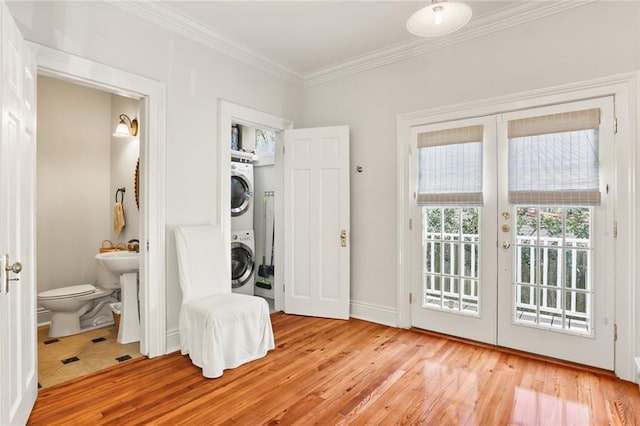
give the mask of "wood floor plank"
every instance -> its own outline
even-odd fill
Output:
[[[219,379],[205,379],[187,357],[176,353],[153,359],[134,360],[67,383],[41,389],[29,425],[111,424],[118,425],[183,425],[338,424],[360,425],[381,424],[494,425],[511,424],[527,425],[566,424],[593,425],[607,424],[640,425],[640,394],[637,385],[617,379],[610,375],[525,357],[486,346],[477,346],[440,336],[393,328],[354,319],[345,321],[278,314],[271,315],[277,347],[265,357],[232,370],[226,370]]]

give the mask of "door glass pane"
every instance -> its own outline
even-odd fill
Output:
[[[474,315],[479,315],[480,258],[479,251],[480,238],[478,228],[480,208],[440,207],[422,207],[423,227],[423,288],[422,307]]]
[[[591,270],[593,249],[591,235],[592,207],[555,207],[519,206],[515,208],[516,218],[516,229],[514,291],[514,310],[516,323],[589,335],[592,333],[592,314],[590,301],[592,296]]]

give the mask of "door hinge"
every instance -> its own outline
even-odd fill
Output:
[[[285,153],[285,146],[283,144],[282,150],[284,156]]]
[[[412,304],[412,292],[410,292],[409,295],[409,304]]]
[[[618,337],[617,323],[614,323],[614,342],[617,341]]]
[[[146,249],[148,253],[149,250],[149,241],[147,240],[146,245]]]
[[[614,118],[613,121],[613,133],[616,134],[618,133],[618,122],[617,118]]]
[[[412,218],[409,218],[409,230],[412,230]]]
[[[618,232],[618,228],[617,221],[614,221],[613,232],[613,237],[616,238],[617,238]]]
[[[609,194],[609,186],[610,185],[606,184],[606,194]]]

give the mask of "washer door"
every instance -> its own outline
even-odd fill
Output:
[[[231,280],[232,288],[239,288],[248,282],[252,277],[254,271],[255,265],[254,253],[248,246],[240,242],[231,242]]]
[[[231,175],[231,216],[234,217],[239,216],[246,212],[249,207],[252,194],[252,190],[251,186],[245,177],[241,175]]]

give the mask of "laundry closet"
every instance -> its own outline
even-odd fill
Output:
[[[230,198],[231,232],[231,284],[233,292],[265,297],[273,310],[274,289],[275,259],[274,243],[276,238],[275,225],[275,190],[276,182],[275,159],[276,139],[278,135],[274,131],[236,123],[232,123],[229,143],[231,148],[230,183],[231,187]]]

